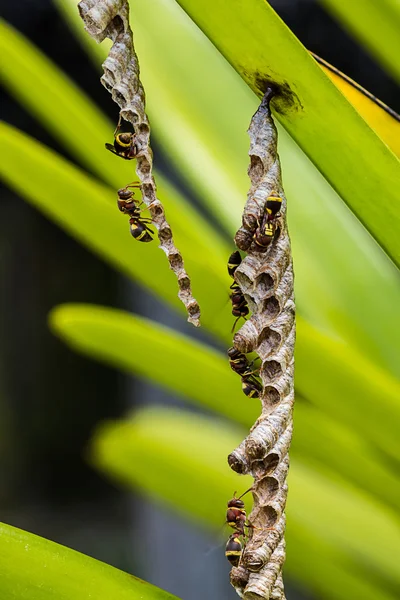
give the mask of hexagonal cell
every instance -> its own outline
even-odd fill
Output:
[[[280,457],[276,452],[271,452],[266,456],[262,462],[263,462],[263,474],[266,475],[275,471],[279,463]]]
[[[175,252],[177,253],[170,254],[168,257],[171,267],[178,269],[183,267],[183,261],[182,257],[179,252]]]
[[[281,341],[281,336],[278,332],[273,330],[269,327],[265,327],[262,331],[259,336],[258,341],[259,346],[258,351],[261,356],[266,356],[274,352],[280,347]]]
[[[184,276],[180,276],[178,281],[179,283],[180,290],[183,291],[190,290],[190,280],[188,276],[186,275],[182,275]]]
[[[264,174],[265,170],[263,163],[260,157],[255,155],[251,155],[250,160],[250,164],[248,168],[249,177],[251,178],[252,184],[253,186],[257,184],[262,178]]]
[[[151,206],[151,211],[154,219],[155,218],[159,217],[164,214],[163,206],[159,203],[158,203]]]
[[[262,310],[263,316],[269,320],[275,319],[278,315],[280,311],[280,306],[278,301],[275,296],[271,296],[263,301],[262,306]]]
[[[266,360],[263,364],[261,369],[260,374],[263,380],[271,381],[275,380],[282,375],[282,369],[281,365],[278,361],[274,360]]]
[[[278,512],[275,509],[268,505],[259,507],[259,519],[262,523],[263,528],[273,528],[276,524],[278,520],[279,516]]]
[[[247,464],[243,459],[239,458],[235,452],[232,452],[228,457],[228,463],[231,469],[239,474],[243,474],[247,473]]]
[[[261,496],[263,496],[264,501],[271,501],[276,495],[279,489],[279,482],[275,477],[267,476],[262,478],[257,483],[257,493]]]
[[[142,190],[143,194],[151,203],[155,201],[156,197],[154,187],[150,184],[143,184],[142,186]],[[159,206],[161,209],[161,211],[157,206],[157,210],[154,206],[155,210],[155,213],[160,214],[162,214],[162,208],[160,204]]]
[[[262,398],[264,409],[268,407],[274,408],[281,400],[281,395],[277,389],[275,387],[271,386],[265,386]]]
[[[269,293],[274,289],[274,280],[272,276],[268,273],[263,273],[257,277],[255,281],[255,286],[259,295],[262,298]]]

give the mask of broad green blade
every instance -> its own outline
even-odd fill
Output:
[[[245,398],[241,390],[240,378],[229,368],[227,357],[207,346],[149,320],[115,310],[88,305],[65,305],[57,308],[51,313],[50,322],[52,329],[77,351],[149,380],[177,393],[205,408],[213,410],[241,425],[250,427],[259,415],[259,403]],[[325,392],[313,399],[321,410],[299,401],[296,406],[296,432],[293,446],[295,455],[301,456],[322,471],[326,470],[346,478],[398,509],[400,493],[400,484],[366,440],[362,439],[363,431],[358,434],[344,422],[340,423],[341,415],[335,403],[333,412],[326,404]],[[332,395],[341,388],[342,402],[352,406],[353,397],[347,393],[347,380],[340,375],[347,367],[345,362],[341,365],[335,365],[335,385]],[[369,368],[361,373],[354,372],[354,386],[374,388],[374,379],[369,377]],[[368,422],[369,408],[365,406],[367,424],[365,429],[370,430],[376,425],[373,415]],[[324,346],[319,346],[317,342],[314,347],[315,356],[322,353],[329,357]],[[317,381],[326,374],[313,370],[312,375]],[[396,420],[390,406],[386,414],[388,419]],[[356,405],[351,419],[356,420],[360,408]],[[303,323],[302,328],[308,336],[308,325]],[[307,378],[307,374],[299,375],[300,381]],[[317,361],[314,357],[309,359],[312,365]],[[344,459],[348,455],[352,457],[351,462]],[[333,413],[330,418],[322,411]],[[329,363],[324,368],[331,370]]]
[[[334,16],[353,34],[358,38],[361,42],[381,63],[388,72],[400,82],[400,65],[399,61],[400,51],[400,5],[398,0],[355,0],[346,3],[341,0],[319,0],[327,9]]]
[[[239,222],[247,188],[248,139],[246,133],[250,115],[256,110],[256,97],[176,3],[169,0],[149,0],[147,3],[132,3],[132,24],[141,64],[141,73],[147,93],[148,110],[157,137],[180,172],[220,220],[222,226],[233,232]],[[400,346],[400,319],[396,308],[400,303],[400,289],[397,270],[350,212],[333,189],[285,131],[279,127],[279,151],[282,159],[284,183],[289,205],[289,220],[296,271],[296,300],[301,312],[319,326],[340,335],[400,377],[400,365],[392,348]],[[88,38],[72,0],[61,4],[80,40]],[[225,185],[226,173],[237,191]],[[204,162],[205,152],[209,155],[208,163]]]
[[[163,505],[182,512],[197,523],[201,518],[206,526],[219,526],[223,518],[224,508],[234,489],[245,490],[249,482],[247,478],[233,477],[223,458],[239,443],[243,433],[207,418],[159,408],[139,412],[131,422],[108,422],[99,427],[93,441],[92,460],[114,478],[140,489]],[[290,495],[287,508],[289,545],[291,533],[298,536],[306,529],[321,546],[319,586],[323,585],[325,572],[330,573],[330,560],[324,561],[324,549],[327,545],[334,550],[336,572],[346,564],[349,569],[354,564],[378,598],[395,598],[386,590],[399,584],[397,561],[400,542],[399,527],[391,513],[367,496],[342,483],[334,483],[293,458],[289,479]],[[288,552],[286,571],[290,576],[296,558],[295,552]],[[308,561],[304,577],[315,583],[315,574],[309,578],[308,570],[315,571],[313,561]],[[306,536],[297,547],[308,557],[308,540]],[[335,598],[348,598],[347,590],[337,585]],[[333,577],[327,576],[326,591],[330,585]],[[359,580],[353,579],[353,585],[357,587]]]
[[[395,263],[400,264],[400,248],[398,242],[398,231],[400,227],[400,205],[397,200],[400,183],[400,172],[399,161],[369,127],[318,66],[306,50],[264,0],[205,0],[201,4],[195,0],[178,0],[181,6],[204,32],[259,97],[271,83],[279,88],[279,94],[273,104],[276,116],[299,145],[324,175]],[[376,199],[385,197],[385,211]]]
[[[104,600],[173,600],[178,598],[127,573],[68,548],[8,525],[0,523],[0,597],[4,600]]]
[[[0,124],[0,136],[7,150],[0,165],[0,177],[45,214],[109,262],[135,279],[176,308],[182,310],[177,295],[178,288],[174,274],[169,269],[165,255],[157,246],[157,240],[146,244],[139,243],[130,236],[127,218],[118,211],[115,204],[115,192],[96,181],[58,155],[14,128],[5,124]],[[230,329],[232,321],[227,302],[229,280],[221,254],[219,263],[206,249],[213,237],[201,240],[201,231],[192,235],[191,228],[176,214],[170,219],[177,245],[181,250],[188,270],[192,277],[194,292],[203,309],[203,323],[220,336]],[[21,164],[24,164],[24,176],[21,178]],[[208,294],[208,286],[212,286],[213,294]],[[201,224],[201,219],[197,218],[197,224]],[[218,319],[215,311],[219,311]]]

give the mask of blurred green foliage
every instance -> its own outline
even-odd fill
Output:
[[[400,22],[400,3],[396,0],[381,0],[377,2],[373,0],[359,0],[351,2],[343,2],[339,0],[319,0],[339,21],[343,23],[381,63],[383,67],[400,82],[400,66],[398,58],[400,54],[400,38],[399,34]]]
[[[400,205],[390,201],[399,172],[397,159],[362,120],[266,4],[255,0],[246,3],[245,14],[259,15],[256,33],[234,20],[245,4],[235,1],[231,17],[241,36],[254,38],[246,53],[228,26],[222,30],[223,0],[204,25],[199,4],[189,0],[180,3],[202,24],[214,42],[231,59],[241,73],[246,65],[254,71],[260,64],[292,82],[304,102],[304,119],[291,112],[280,116],[279,139],[295,264],[298,325],[296,388],[298,396],[288,507],[288,550],[287,573],[309,587],[319,598],[338,599],[356,598],[393,600],[399,583],[395,557],[400,550],[398,518],[399,482],[393,469],[399,456],[397,425],[400,411],[399,363],[395,350],[400,344],[400,289],[397,269],[376,242],[381,243],[393,258],[400,256],[397,229]],[[247,188],[247,126],[258,100],[219,52],[173,0],[151,0],[132,4],[132,20],[154,135],[192,192],[217,221],[220,229],[209,224],[170,183],[156,173],[159,191],[203,311],[202,325],[221,343],[229,345],[232,318],[227,304],[229,280],[225,262],[233,246],[225,240],[237,229]],[[214,419],[164,411],[142,411],[131,421],[101,425],[94,437],[91,460],[99,468],[189,518],[200,494],[207,496],[207,511],[200,515],[205,527],[219,527],[231,490],[248,486],[227,468],[226,457],[258,415],[259,406],[242,396],[239,379],[231,372],[225,356],[210,347],[140,317],[101,307],[71,305],[57,308],[50,317],[53,330],[77,350],[164,386],[217,414]],[[3,144],[8,148],[0,167],[1,177],[26,199],[103,258],[180,312],[176,282],[162,253],[153,244],[139,245],[130,238],[126,221],[115,208],[115,189],[134,179],[132,166],[104,152],[104,143],[112,137],[113,126],[81,91],[22,36],[3,23],[1,27],[2,79],[13,94],[77,158],[80,168],[8,125],[1,125]],[[77,15],[75,2],[59,2],[79,40],[83,42],[98,69],[107,49],[89,40]],[[271,34],[268,50],[264,48],[257,32],[267,25]],[[345,205],[344,200],[375,235],[375,240]]]
[[[178,600],[174,596],[126,573],[68,548],[13,527],[0,523],[0,541],[1,578],[0,589],[1,598],[9,600],[86,600],[93,598],[100,600],[129,600],[142,598],[146,600]]]

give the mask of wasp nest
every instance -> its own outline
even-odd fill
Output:
[[[179,287],[178,296],[184,304],[188,313],[188,321],[199,327],[200,307],[192,295],[190,279],[185,270],[182,256],[174,244],[171,229],[166,220],[163,206],[156,194],[156,187],[152,172],[153,159],[150,144],[150,126],[145,110],[145,93],[140,80],[138,59],[134,48],[132,31],[129,24],[129,9],[127,0],[82,0],[79,4],[79,10],[87,31],[98,43],[109,37],[114,43],[107,58],[103,64],[104,73],[100,81],[111,94],[113,99],[120,106],[120,117],[131,123],[134,129],[137,152],[136,172],[140,180],[143,199],[150,211],[152,219],[158,231],[160,246],[167,256],[171,268],[177,276]]]
[[[257,352],[261,362],[260,366],[262,413],[245,440],[227,457],[231,468],[240,474],[251,473],[255,480],[252,488],[254,505],[249,518],[249,535],[238,566],[232,569],[231,582],[240,596],[247,600],[285,599],[281,570],[285,559],[285,506],[287,494],[286,478],[289,466],[288,451],[292,435],[292,417],[294,398],[293,374],[294,370],[295,316],[292,258],[286,222],[286,201],[282,187],[280,164],[277,152],[277,133],[268,105],[273,93],[270,89],[265,95],[249,126],[250,146],[250,165],[248,171],[251,185],[243,215],[242,224],[235,237],[236,247],[248,253],[235,271],[235,278],[252,312],[252,316],[234,336],[233,346],[242,353]],[[272,195],[282,200],[280,211],[269,223],[265,220],[267,199]],[[263,224],[273,230],[272,241],[261,246],[255,242]]]

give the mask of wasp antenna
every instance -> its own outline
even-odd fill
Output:
[[[253,486],[248,489],[236,499],[241,499],[242,497],[248,493],[253,490]]]

